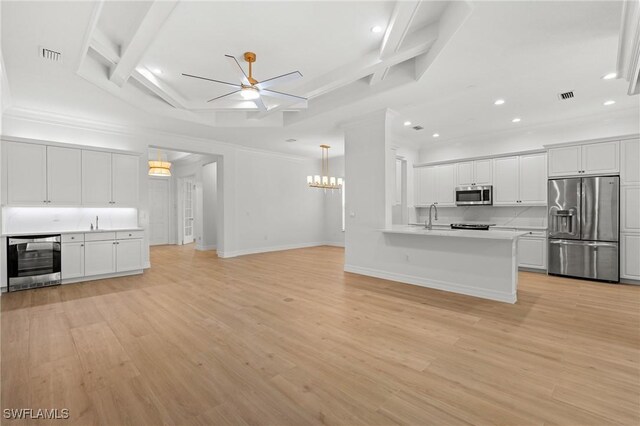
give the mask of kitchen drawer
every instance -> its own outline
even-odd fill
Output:
[[[522,238],[531,237],[546,238],[546,231],[540,231],[524,230],[520,230],[520,229],[517,231],[526,232],[527,234],[522,236]]]
[[[85,241],[89,242],[90,241],[102,241],[113,240],[117,237],[115,232],[95,232],[93,233],[86,233],[84,234],[85,238]]]
[[[83,233],[79,233],[77,234],[62,234],[61,239],[62,243],[71,243],[84,242],[85,240],[84,235]]]
[[[116,239],[120,240],[125,239],[136,239],[143,238],[144,236],[144,231],[120,231],[116,233]]]

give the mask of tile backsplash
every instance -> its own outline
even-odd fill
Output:
[[[100,229],[133,228],[138,227],[138,210],[134,208],[107,208],[39,207],[3,207],[2,212],[2,234],[29,232],[38,232],[75,231],[89,231],[91,223],[95,226],[95,219],[98,215]]]
[[[515,206],[511,207],[503,206],[467,206],[465,207],[444,207],[438,208],[438,213],[439,219],[436,223],[446,224],[455,223],[488,223],[495,224],[499,226],[514,226],[512,227],[524,226],[547,227],[547,208],[543,206]],[[428,208],[416,208],[415,218],[417,223],[421,223],[428,219]]]

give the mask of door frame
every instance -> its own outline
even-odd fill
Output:
[[[177,180],[177,204],[176,227],[178,235],[177,244],[180,245],[185,245],[184,236],[184,195],[185,181],[190,180],[195,184],[196,178],[195,174],[179,177]],[[192,211],[195,211],[195,203],[196,191],[192,190]],[[194,225],[191,225],[195,228],[195,215],[194,218]],[[195,242],[195,235],[194,238],[190,243]]]

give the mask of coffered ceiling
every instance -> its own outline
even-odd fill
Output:
[[[316,156],[317,144],[330,143],[341,153],[342,138],[339,123],[377,109],[390,108],[398,112],[394,132],[400,138],[421,147],[433,142],[433,132],[443,140],[512,129],[514,117],[521,117],[521,126],[532,126],[606,113],[610,115],[638,109],[638,99],[626,95],[624,81],[604,81],[599,77],[615,68],[622,2],[460,1],[308,1],[212,2],[167,0],[163,1],[2,2],[2,52],[7,71],[13,107],[110,122],[140,126],[285,152]],[[246,50],[258,54],[253,73],[260,80],[299,69],[304,78],[273,89],[309,98],[307,106],[268,99],[269,112],[259,111],[253,104],[235,97],[207,104],[207,100],[229,91],[222,85],[183,77],[183,72],[236,83],[238,78],[223,56],[230,53],[240,60]],[[45,61],[36,54],[40,46],[62,52],[62,62]],[[557,93],[574,89],[576,98],[565,103],[558,101]],[[425,127],[422,132],[403,126],[405,120]],[[615,107],[603,110],[604,99],[616,99]],[[499,108],[492,104],[497,97],[507,101]],[[370,30],[376,25],[382,29],[378,34]]]

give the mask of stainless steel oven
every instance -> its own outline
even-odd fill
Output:
[[[7,237],[7,243],[8,291],[15,291],[61,284],[61,235],[40,235]]]
[[[486,185],[484,186],[467,186],[457,187],[455,190],[455,195],[456,205],[461,206],[484,205],[492,205],[493,203],[492,185]]]

